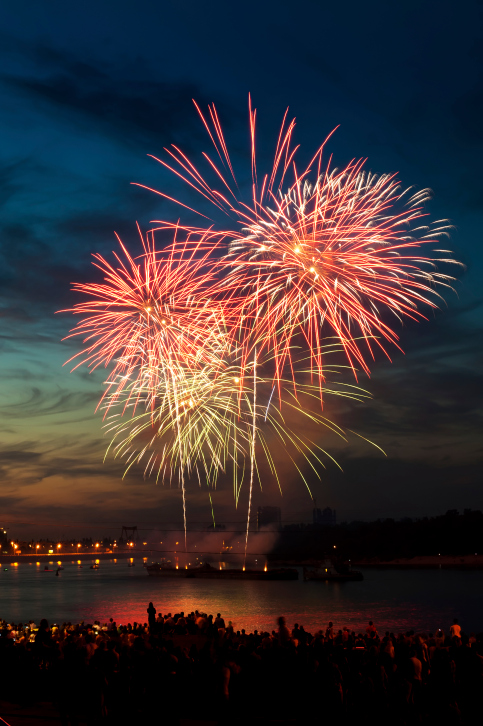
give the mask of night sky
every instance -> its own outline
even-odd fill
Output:
[[[115,230],[134,254],[140,249],[134,222],[149,230],[151,219],[178,219],[180,209],[130,182],[138,182],[180,195],[180,188],[147,154],[161,155],[163,147],[175,142],[196,158],[209,144],[191,101],[216,103],[237,169],[249,170],[248,92],[257,110],[259,162],[270,157],[286,106],[297,119],[296,139],[306,160],[333,128],[341,125],[329,143],[335,165],[342,166],[355,157],[368,157],[367,168],[377,172],[398,171],[405,186],[430,187],[435,194],[430,209],[434,219],[449,218],[455,227],[449,247],[465,266],[440,311],[419,325],[407,324],[399,330],[405,355],[392,349],[392,363],[381,357],[361,384],[374,395],[372,402],[329,409],[332,417],[382,446],[388,457],[363,442],[345,445],[321,438],[345,471],[330,465],[312,489],[318,505],[336,508],[339,520],[432,515],[454,508],[483,508],[482,465],[482,362],[483,94],[483,3],[422,1],[353,3],[248,1],[242,3],[178,1],[30,2],[19,0],[0,9],[0,205],[0,306],[1,324],[0,429],[0,518],[17,534],[82,534],[99,522],[98,532],[117,532],[119,522],[148,526],[181,520],[181,493],[143,479],[141,467],[122,481],[123,464],[103,457],[108,440],[103,434],[101,415],[93,415],[105,375],[61,366],[79,347],[78,341],[61,342],[75,320],[58,312],[79,300],[70,290],[71,282],[95,279],[90,254],[116,250]],[[295,471],[284,464],[282,453],[283,498],[268,478],[254,503],[279,505],[285,522],[310,518],[313,503]],[[230,486],[223,486],[212,495],[218,522],[244,520],[246,497],[235,511]],[[189,522],[210,522],[207,492],[189,484]]]

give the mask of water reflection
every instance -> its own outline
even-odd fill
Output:
[[[46,572],[40,567],[29,568],[27,563],[13,564],[0,572],[2,597],[0,609],[0,617],[18,622],[46,617],[52,622],[107,620],[111,616],[119,623],[147,620],[146,607],[151,600],[160,613],[197,610],[215,614],[219,612],[233,621],[237,629],[273,629],[277,615],[284,614],[291,628],[296,621],[312,632],[325,627],[330,619],[337,629],[345,626],[358,631],[366,628],[368,620],[374,620],[379,630],[433,630],[439,627],[448,628],[454,617],[458,617],[466,630],[482,630],[481,615],[483,608],[483,577],[481,572],[463,572],[451,570],[428,570],[422,571],[364,570],[364,582],[333,583],[293,581],[280,582],[194,580],[173,580],[147,576],[142,558],[136,558],[134,568],[126,558],[101,562],[98,570],[90,570],[90,562],[64,562],[64,569],[57,578],[54,572]]]

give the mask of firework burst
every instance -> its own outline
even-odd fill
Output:
[[[264,367],[271,369],[270,362],[256,356],[243,370],[234,355],[231,364],[219,360],[215,367],[200,364],[197,369],[180,366],[164,380],[160,378],[154,397],[152,387],[143,376],[137,376],[133,382],[123,388],[122,395],[114,392],[115,401],[104,401],[109,413],[106,428],[111,438],[110,450],[126,461],[126,474],[133,465],[144,461],[144,474],[162,481],[179,481],[183,488],[185,479],[194,478],[214,488],[220,474],[232,469],[234,496],[237,504],[244,479],[248,479],[249,501],[247,520],[247,539],[253,489],[256,478],[260,483],[259,460],[263,456],[272,474],[279,483],[274,448],[282,448],[299,472],[310,492],[309,484],[297,460],[303,459],[317,476],[324,457],[334,460],[326,450],[312,440],[306,430],[311,427],[323,428],[346,440],[346,433],[326,417],[313,411],[319,389],[301,380],[297,398],[293,392],[293,381],[280,381],[284,405],[302,426],[296,430],[288,423],[279,406],[272,405],[273,375],[264,373]],[[368,393],[357,387],[341,384],[323,388],[325,393],[361,401]]]
[[[172,162],[156,159],[234,221],[234,226],[219,230],[213,227],[185,228],[185,232],[225,249],[225,254],[219,263],[224,269],[222,292],[235,312],[248,359],[261,340],[273,351],[277,379],[282,377],[286,365],[292,366],[291,353],[294,337],[302,335],[319,379],[323,381],[322,340],[331,335],[338,337],[355,375],[357,367],[369,373],[368,358],[373,360],[377,346],[386,353],[389,345],[399,346],[395,325],[408,318],[417,320],[425,317],[424,309],[436,307],[441,298],[438,289],[450,286],[453,278],[437,269],[437,263],[454,263],[448,250],[435,249],[435,242],[449,233],[446,221],[428,223],[424,205],[430,196],[428,189],[416,193],[402,189],[395,174],[376,175],[363,171],[364,160],[353,161],[341,170],[331,169],[331,163],[323,164],[325,141],[306,168],[299,172],[295,163],[296,148],[291,145],[295,122],[286,123],[285,114],[270,172],[259,177],[255,150],[255,111],[250,108],[251,160],[252,181],[250,198],[246,202],[240,192],[216,109],[211,105],[207,118],[198,110],[218,155],[218,161],[203,153],[217,184],[212,187],[178,147],[166,149]]]
[[[156,250],[153,233],[145,239],[141,236],[143,252],[139,257],[133,258],[119,239],[124,259],[115,254],[118,266],[114,267],[99,255],[95,255],[95,264],[104,275],[104,283],[75,284],[73,289],[88,296],[88,300],[77,304],[71,312],[84,316],[68,337],[82,336],[86,348],[69,360],[76,360],[76,367],[85,363],[93,370],[101,365],[111,366],[101,401],[107,401],[107,409],[121,399],[125,408],[134,407],[148,394],[152,408],[159,385],[170,385],[175,391],[178,384],[177,373],[182,365],[187,371],[207,362],[213,367],[225,345],[222,333],[222,307],[209,297],[209,289],[214,277],[211,248],[206,246],[202,237],[192,244],[188,235],[184,244],[176,244],[161,253]],[[180,470],[186,540],[186,505],[184,471],[182,466]]]
[[[104,405],[107,410],[106,427],[112,439],[109,449],[127,460],[128,468],[144,459],[146,476],[154,475],[158,481],[172,480],[182,467],[188,475],[195,474],[198,481],[204,480],[211,486],[215,486],[219,473],[226,471],[230,462],[234,465],[234,494],[237,502],[242,482],[236,479],[236,473],[246,469],[246,457],[250,455],[253,419],[255,414],[257,439],[267,452],[264,428],[274,430],[281,439],[284,435],[297,448],[297,440],[303,448],[304,433],[290,434],[290,428],[279,406],[272,405],[273,397],[272,375],[270,371],[264,374],[261,360],[250,362],[242,372],[240,364],[218,364],[215,369],[208,365],[199,366],[197,370],[178,367],[164,380],[158,379],[158,388],[154,393],[150,382],[146,386],[144,376],[137,376],[134,381],[124,387],[120,395],[117,391],[110,394],[115,400],[105,399]],[[296,414],[340,434],[343,430],[324,416],[313,411],[317,388],[308,383],[299,382],[297,399],[293,393],[291,379],[281,381],[284,403]],[[324,386],[325,393],[360,401],[370,395],[359,387],[341,384]],[[316,444],[307,440],[306,452]],[[257,393],[254,406],[253,399],[254,387]]]
[[[177,478],[182,488],[186,544],[186,478],[193,477],[214,487],[220,474],[231,466],[236,503],[244,480],[249,479],[247,538],[254,482],[259,475],[257,456],[263,454],[274,476],[278,478],[272,448],[281,444],[308,485],[297,461],[303,460],[316,472],[327,452],[289,424],[287,415],[344,436],[345,432],[314,409],[328,392],[359,399],[366,394],[355,386],[328,387],[327,350],[343,352],[356,378],[358,369],[368,373],[377,347],[389,355],[390,346],[400,346],[396,327],[406,319],[419,320],[441,301],[441,291],[454,280],[436,265],[454,262],[449,252],[438,248],[436,243],[450,229],[445,221],[428,222],[425,205],[430,193],[402,189],[395,174],[375,175],[364,171],[364,160],[351,161],[342,171],[332,168],[331,159],[325,162],[325,140],[306,168],[299,171],[295,162],[297,148],[292,141],[295,122],[284,117],[269,173],[260,175],[255,150],[256,112],[250,106],[251,182],[247,198],[240,190],[216,109],[211,105],[206,118],[196,106],[217,155],[202,154],[214,180],[212,184],[177,146],[166,149],[170,161],[156,159],[232,221],[220,228],[204,213],[157,190],[152,190],[207,220],[204,225],[190,226],[161,221],[142,241],[143,254],[133,259],[124,246],[114,266],[97,254],[94,262],[104,276],[104,283],[76,284],[73,289],[88,297],[71,311],[83,317],[70,336],[83,336],[84,350],[70,359],[78,365],[109,367],[102,404],[112,441],[109,448],[126,461],[127,468],[144,461],[145,473],[161,480]],[[158,251],[153,240],[159,232],[172,234],[170,244]]]
[[[75,368],[85,363],[92,371],[99,366],[111,366],[103,399],[108,394],[108,400],[112,404],[134,377],[142,377],[142,389],[156,390],[161,382],[165,382],[180,365],[190,368],[209,361],[212,366],[226,345],[223,339],[223,308],[208,294],[215,275],[210,250],[201,237],[193,244],[189,238],[160,252],[156,250],[153,234],[144,239],[141,235],[143,253],[134,259],[120,240],[123,257],[115,253],[117,266],[112,265],[99,255],[94,255],[95,265],[104,275],[104,283],[74,284],[73,289],[89,298],[79,303],[70,311],[83,317],[68,337],[83,336],[84,349],[66,363],[75,361]]]

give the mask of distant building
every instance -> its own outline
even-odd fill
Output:
[[[0,550],[3,554],[8,552],[9,545],[7,531],[2,527],[0,527]]]
[[[316,508],[313,509],[313,525],[332,526],[336,526],[336,510],[332,510],[329,506],[324,509]]]
[[[274,527],[279,530],[281,530],[281,509],[278,507],[264,506],[266,507],[258,507],[257,514],[257,531],[264,527]]]

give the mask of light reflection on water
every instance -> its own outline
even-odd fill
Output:
[[[128,560],[102,561],[98,570],[90,570],[88,561],[81,567],[69,560],[63,560],[64,569],[57,578],[55,571],[43,572],[45,564],[2,565],[0,572],[0,618],[16,622],[47,617],[49,622],[106,620],[111,616],[119,623],[147,620],[146,609],[150,600],[161,613],[198,610],[214,614],[221,612],[226,620],[232,619],[236,629],[275,629],[278,615],[284,615],[291,627],[296,621],[312,632],[325,627],[330,619],[337,629],[345,626],[357,630],[364,629],[371,618],[380,630],[433,630],[439,627],[447,630],[454,617],[458,617],[466,631],[483,631],[483,572],[448,570],[364,570],[364,582],[332,583],[293,581],[282,582],[187,580],[174,580],[147,576],[141,559],[135,559],[136,567],[128,567]]]

